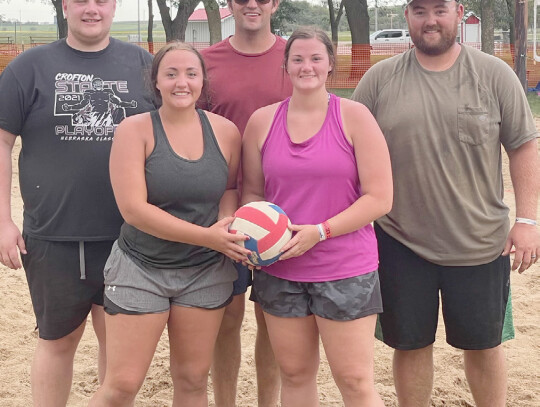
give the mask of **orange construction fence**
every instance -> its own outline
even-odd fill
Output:
[[[354,88],[362,76],[371,66],[380,61],[407,50],[408,44],[384,44],[373,46],[363,44],[361,45],[338,45],[336,52],[337,60],[337,66],[327,84],[329,88]],[[0,44],[0,73],[11,60],[26,49],[41,45],[37,42],[29,45]],[[527,49],[527,78],[529,87],[535,87],[540,81],[540,65],[535,62],[533,56],[532,42]],[[505,61],[513,68],[514,62],[514,49],[508,44],[499,44],[495,48],[495,55]],[[166,43],[163,42],[142,42],[136,44],[154,54]],[[191,43],[198,50],[208,47],[209,43]],[[480,43],[467,43],[467,45],[480,49]]]

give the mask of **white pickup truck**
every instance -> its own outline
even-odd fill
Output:
[[[402,52],[412,47],[413,45],[410,38],[409,31],[402,29],[385,29],[374,32],[370,36],[370,42],[372,50],[382,54],[391,53],[393,54]]]

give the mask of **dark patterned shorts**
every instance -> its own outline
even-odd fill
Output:
[[[343,321],[353,320],[382,312],[382,304],[378,274],[377,271],[354,277],[339,280],[324,282],[298,282],[281,279],[268,274],[260,270],[254,270],[254,278],[252,290],[257,301],[265,312],[278,317],[304,317],[314,314],[320,317],[332,320]]]

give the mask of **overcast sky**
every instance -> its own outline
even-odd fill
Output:
[[[39,0],[0,0],[0,13],[5,19],[10,20],[15,19],[22,22],[42,22],[53,23],[55,14],[51,1]],[[138,15],[137,6],[140,5],[139,13],[141,21],[145,21],[148,17],[147,0],[117,0],[117,5],[115,21],[138,21]],[[160,19],[159,11],[157,4],[154,0],[153,10],[155,19]],[[379,0],[379,5],[382,3],[387,4],[399,2],[403,0]],[[320,4],[321,0],[308,0],[315,4]],[[374,3],[374,0],[368,0],[368,4]],[[200,3],[198,8],[202,7],[202,3]]]
[[[25,22],[33,21],[34,22],[42,22],[53,23],[55,13],[50,1],[44,4],[42,0],[4,0],[0,2],[0,15],[9,20],[16,19]],[[147,4],[147,0],[117,0],[117,5],[115,21],[137,21],[137,5],[140,4],[140,17],[141,21],[146,20],[148,15]],[[154,1],[154,18],[159,19],[159,9]]]

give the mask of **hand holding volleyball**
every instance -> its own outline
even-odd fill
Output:
[[[286,243],[291,239],[292,233],[289,227],[291,223],[284,211],[278,206],[272,203],[264,201],[257,201],[245,205],[238,209],[234,214],[235,218],[229,227],[229,232],[247,235],[250,239],[243,241],[236,242],[240,245],[251,251],[248,263],[254,266],[267,266],[278,260],[281,255],[281,250]]]
[[[207,235],[205,237],[205,246],[211,249],[219,252],[236,261],[245,261],[250,252],[241,245],[237,244],[237,243],[247,238],[244,236],[231,234],[228,230],[229,226],[234,219],[232,216],[221,219],[211,226],[209,227]]]
[[[316,225],[291,225],[290,230],[294,233],[294,237],[283,247],[283,254],[280,258],[282,261],[290,258],[297,257],[302,255],[320,242],[320,236]]]

